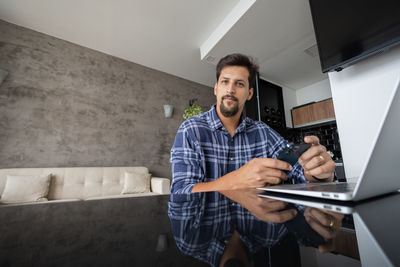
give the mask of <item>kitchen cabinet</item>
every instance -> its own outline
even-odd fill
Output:
[[[335,120],[335,115],[333,103],[332,98],[325,100],[305,105],[298,107],[296,107],[291,110],[293,125],[294,128],[302,127],[316,124]]]
[[[264,80],[257,77],[257,81],[254,87],[254,92],[253,96],[251,100],[246,102],[245,108],[246,116],[254,120],[258,120],[262,121],[282,135],[284,136],[286,131],[286,125],[284,109],[282,87],[276,85]]]

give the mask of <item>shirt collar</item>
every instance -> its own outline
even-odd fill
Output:
[[[216,105],[214,104],[208,112],[209,114],[208,119],[208,123],[210,127],[214,130],[216,130],[224,128],[224,127],[220,119],[217,114],[216,109]],[[237,128],[235,133],[239,133],[245,130],[246,129],[246,125],[248,121],[248,119],[242,114],[240,118],[240,122],[238,128]]]

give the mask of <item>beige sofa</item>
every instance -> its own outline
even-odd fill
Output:
[[[24,168],[0,169],[0,204],[22,204],[52,201],[50,202],[89,200],[110,198],[131,197],[144,196],[170,193],[170,180],[166,178],[151,177],[151,175],[146,167],[72,167],[68,168]]]

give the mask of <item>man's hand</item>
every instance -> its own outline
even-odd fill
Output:
[[[313,208],[307,207],[304,213],[304,216],[309,225],[327,241],[326,243],[319,246],[318,248],[321,253],[330,252],[333,248],[333,244],[332,240],[337,234],[342,224],[342,220],[345,215],[320,209]]]
[[[326,179],[326,181],[333,181],[334,176],[335,164],[330,155],[326,152],[326,148],[324,146],[320,145],[318,137],[314,136],[306,136],[304,139],[305,143],[313,144],[310,148],[300,156],[299,161],[303,168],[306,179],[312,182],[317,181],[312,176],[316,177],[320,179]]]
[[[237,170],[221,178],[223,182],[227,187],[226,189],[231,190],[248,188],[252,188],[263,187],[269,184],[279,184],[283,180],[287,180],[287,176],[285,172],[291,170],[292,166],[286,162],[277,159],[269,158],[254,158]]]
[[[254,158],[237,170],[229,173],[216,180],[208,182],[198,183],[193,187],[192,192],[200,192],[215,191],[230,190],[254,188],[263,187],[269,184],[278,184],[283,180],[287,180],[287,176],[285,172],[291,170],[292,166],[288,163],[277,159],[269,158]]]
[[[294,209],[282,210],[286,207],[287,203],[281,201],[275,200],[268,198],[264,198],[256,195],[262,191],[254,189],[242,189],[244,190],[221,191],[219,192],[234,201],[238,203],[243,207],[247,209],[252,215],[259,219],[263,221],[278,223],[282,223],[292,219],[296,216],[297,210]]]

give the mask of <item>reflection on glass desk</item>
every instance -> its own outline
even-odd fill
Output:
[[[310,265],[303,262],[305,258],[311,259],[310,255],[304,253],[305,249],[313,252],[313,256],[321,255],[326,258],[334,257],[348,260],[360,266],[400,266],[398,248],[400,233],[397,229],[400,219],[398,214],[400,199],[398,195],[388,196],[351,206],[351,214],[345,215],[335,212],[335,220],[330,228],[331,220],[322,221],[323,227],[304,218],[311,216],[324,215],[320,208],[300,204],[293,199],[291,207],[277,200],[259,197],[259,190],[243,190],[230,192],[214,192],[179,195],[159,195],[143,197],[135,197],[18,205],[0,205],[0,266],[132,266],[181,266],[200,267],[212,265],[217,266],[235,230],[246,245],[245,254],[254,266],[311,266],[322,266],[318,264]],[[280,210],[290,215],[295,208],[298,212],[294,220],[285,218],[279,215]],[[322,250],[344,255],[320,254],[314,249],[306,246],[318,246]],[[319,237],[320,233],[333,235],[326,242]],[[336,266],[348,266],[339,264],[333,259],[332,263]],[[354,219],[353,227],[350,219]]]
[[[400,266],[400,257],[398,248],[400,244],[400,232],[395,229],[400,223],[400,216],[398,212],[400,205],[400,194],[396,193],[358,203],[354,202],[345,203],[340,201],[332,201],[320,199],[304,197],[295,197],[283,194],[277,194],[261,193],[260,196],[303,205],[328,211],[333,211],[345,214],[341,229],[352,231],[353,225],[357,236],[357,241],[360,253],[362,266]]]
[[[213,266],[217,266],[222,262],[230,246],[231,238],[237,232],[246,251],[247,258],[242,260],[254,266],[301,266],[297,248],[292,243],[318,248],[322,252],[331,252],[341,254],[361,261],[362,266],[400,266],[400,256],[397,250],[400,238],[400,234],[395,227],[400,224],[400,216],[395,213],[400,205],[400,194],[391,195],[345,206],[342,202],[314,200],[310,198],[291,197],[286,199],[285,195],[273,193],[263,193],[263,197],[260,196],[261,190],[244,190],[171,195],[169,203],[169,215],[174,235],[178,248],[184,253],[196,258]],[[288,257],[293,260],[288,262]]]

